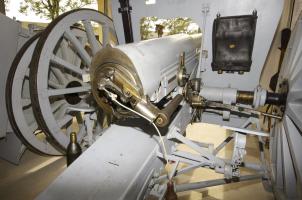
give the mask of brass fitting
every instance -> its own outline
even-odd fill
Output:
[[[237,91],[236,100],[237,104],[238,103],[249,105],[253,105],[254,97],[254,92],[252,91]]]

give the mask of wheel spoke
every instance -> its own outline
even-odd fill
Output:
[[[300,117],[302,114],[302,105],[298,105],[301,103],[289,103],[287,106],[286,111],[287,115],[294,121],[296,126],[298,126],[299,129],[302,130],[302,119]]]
[[[103,27],[102,25],[103,40],[103,47],[106,47],[107,44],[109,44],[109,27],[105,25]]]
[[[60,89],[52,89],[48,90],[48,96],[57,96],[62,95],[75,93],[88,92],[91,90],[91,86],[83,86],[79,87],[68,88]]]
[[[49,71],[49,76],[48,80],[53,81],[55,83],[60,85],[60,81],[58,80],[56,76],[52,70]]]
[[[52,104],[51,105],[52,112],[56,112],[58,109],[64,105],[66,105],[68,104],[64,101],[66,100],[59,100],[61,101],[57,101]]]
[[[80,69],[80,67],[78,67],[66,61],[55,55],[52,55],[51,59],[50,60],[52,63],[57,65],[61,67],[63,67],[67,69],[80,75],[82,75],[84,73],[83,70]]]
[[[56,68],[52,67],[51,70],[57,79],[60,83],[60,84],[64,84],[62,85],[66,84],[66,80],[67,82],[66,78],[61,71],[62,70],[60,70]]]
[[[296,170],[296,174],[297,176],[300,180],[301,183],[302,181],[302,158],[300,154],[302,143],[302,138],[301,131],[298,130],[296,125],[294,123],[289,117],[285,116],[284,123],[284,127],[286,136],[287,136],[291,154],[291,157],[293,160],[294,165]]]
[[[277,139],[276,143],[277,141],[276,148],[277,146],[276,152],[277,156],[276,157],[276,163],[275,179],[275,183],[279,188],[283,188],[283,170],[282,153],[282,143],[281,139],[282,131],[279,131],[276,137]]]
[[[60,50],[62,55],[62,58],[65,60],[70,60],[69,56],[70,52],[69,54],[68,42],[65,40],[63,40],[60,46]]]
[[[63,87],[64,86],[57,83],[53,82],[55,81],[49,80],[48,83],[49,86],[54,88],[57,89],[62,89]]]
[[[69,123],[69,125],[66,129],[66,135],[70,136],[69,135],[71,134],[73,126],[73,123]]]
[[[288,94],[287,101],[289,103],[297,103],[299,100],[301,103],[302,97],[302,90],[300,89],[292,91]]]
[[[288,141],[287,136],[285,133],[285,131],[283,128],[283,134],[279,135],[282,137],[280,138],[282,141],[282,150],[283,164],[282,162],[283,167],[284,181],[284,189],[286,193],[288,198],[293,197],[296,195],[296,186],[295,188],[296,179],[293,165],[292,161],[292,157],[290,152],[289,149]]]
[[[92,52],[94,56],[101,48],[99,41],[97,40],[95,35],[94,32],[93,28],[90,21],[86,20],[83,21],[83,22],[86,32],[89,43],[91,46]]]
[[[295,74],[297,75],[293,75],[289,81],[290,81],[289,88],[290,92],[291,91],[301,90],[302,82],[302,71],[299,72]],[[302,63],[297,67],[300,68],[301,68]]]
[[[65,104],[64,105],[60,107],[61,108],[57,110],[54,114],[56,119],[60,119],[64,117],[64,116],[67,112],[66,111],[68,106],[69,105]]]
[[[272,170],[273,170],[272,174],[275,175],[276,170],[276,166],[277,154],[275,153],[277,150],[277,140],[280,130],[281,124],[276,124],[273,129],[273,132],[272,130],[270,137],[271,135],[270,140],[272,142],[268,143],[270,144],[269,150],[270,148],[270,155],[272,166]]]
[[[72,43],[74,47],[77,51],[77,52],[83,60],[84,61],[86,65],[90,67],[91,63],[91,58],[84,48],[80,42],[72,32],[71,30],[66,30],[68,31],[65,31],[64,35],[66,38],[67,39]]]
[[[65,115],[64,118],[59,120],[58,122],[58,126],[61,128],[73,119],[73,116],[69,115]]]

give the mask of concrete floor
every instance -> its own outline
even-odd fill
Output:
[[[26,151],[19,166],[16,166],[6,162],[7,161],[0,160],[0,199],[3,200],[22,200],[33,199],[66,168],[65,159],[64,157],[43,157],[35,154],[29,151]],[[230,200],[243,199],[247,200],[251,199],[268,200],[274,199],[272,193],[266,192],[264,189],[260,180],[255,180],[239,183],[234,183],[222,186],[217,186],[204,189],[180,193],[178,194],[179,200],[200,199],[212,200],[221,199]],[[200,141],[213,143],[215,146],[225,138],[229,133],[217,126],[204,124],[196,124],[192,126],[190,124],[186,132],[188,137],[195,140]],[[183,175],[176,179],[176,183],[182,183],[195,182],[208,179],[222,178],[223,176],[206,169],[196,169],[190,173]],[[247,154],[247,161],[257,161],[258,154],[256,138],[254,137],[248,137]],[[223,150],[218,154],[222,157],[226,157],[231,155],[232,147],[232,142]],[[192,152],[188,147],[182,145],[178,148],[191,152]],[[248,171],[241,171],[244,173],[251,173]]]

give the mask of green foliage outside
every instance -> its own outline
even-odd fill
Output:
[[[165,34],[163,35],[172,35],[181,33],[192,34],[199,33],[201,29],[197,28],[191,28],[190,30],[189,26],[193,24],[192,19],[183,17],[176,18],[170,19],[160,19],[156,17],[143,17],[141,20],[140,32],[141,34],[141,40],[145,40],[147,39],[154,38],[156,30],[155,29],[156,24],[158,24],[164,26],[164,30]]]
[[[155,30],[156,29],[152,30],[152,24],[158,20],[158,18],[156,17],[144,17],[141,19],[140,32],[141,36],[141,40],[144,40],[152,38],[151,35]]]
[[[34,13],[42,18],[43,17],[52,20],[54,19],[61,14],[67,11],[83,7],[91,4],[94,3],[94,0],[25,0],[20,4],[20,8],[19,11],[24,14],[27,14],[28,11],[33,11]]]

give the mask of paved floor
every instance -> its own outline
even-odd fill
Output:
[[[0,159],[0,199],[3,200],[22,200],[32,199],[38,194],[62,172],[66,166],[64,157],[43,157],[35,154],[29,151],[26,151],[19,166],[15,166]],[[233,200],[242,199],[246,200],[253,199],[265,200],[274,199],[272,194],[267,192],[263,188],[260,180],[244,182],[212,187],[191,192],[185,192],[178,194],[180,200],[199,199],[214,200],[218,199]],[[187,128],[187,136],[195,140],[200,141],[210,142],[216,145],[224,139],[228,134],[226,131],[216,126],[201,124],[196,124]],[[177,179],[177,183],[183,183],[201,181],[200,180],[222,178],[222,176],[205,169],[197,169]],[[256,141],[254,137],[249,137],[247,148],[248,153],[247,160],[256,162],[258,154]],[[229,156],[232,149],[232,144],[229,144],[226,149],[220,152],[220,156],[225,157]],[[184,146],[180,146],[181,149],[189,151],[191,150]]]
[[[26,151],[22,157],[20,165],[16,166],[7,162],[0,160],[0,199],[3,200],[22,200],[32,199],[46,187],[50,183],[63,171],[66,166],[64,157],[46,157],[40,156],[29,151]]]
[[[229,185],[218,186],[197,190],[189,192],[185,192],[178,194],[179,200],[193,200],[197,199],[212,200],[220,199],[227,200],[255,200],[253,199],[262,200],[270,200],[274,199],[272,193],[266,192],[264,189],[260,180],[253,180],[244,182],[228,184]],[[187,137],[188,137],[196,141],[201,141],[214,144],[215,147],[222,142],[230,133],[220,127],[215,125],[201,124],[196,124],[192,126],[190,124],[187,129]],[[180,176],[177,182],[180,183],[196,182],[206,180],[216,179],[223,178],[223,175],[215,173],[207,169],[201,168],[195,170],[188,174]],[[258,143],[256,137],[247,137],[247,150],[246,161],[253,162],[257,162],[259,153],[258,148]],[[233,147],[233,142],[230,142],[227,146],[218,153],[218,156],[225,158],[231,158]],[[194,153],[195,152],[183,145],[178,148]],[[241,170],[241,173],[245,174],[249,174],[253,171],[245,170]]]

